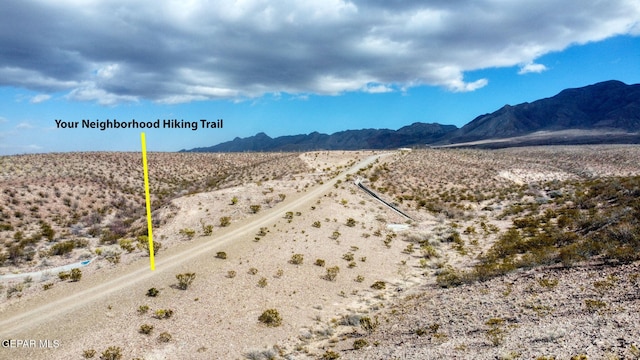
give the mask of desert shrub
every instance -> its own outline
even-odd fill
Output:
[[[182,235],[189,240],[193,238],[195,235],[195,230],[193,229],[188,228],[184,228],[179,230],[179,234]]]
[[[321,227],[321,223],[320,221],[317,221],[313,222],[312,226],[316,228],[320,228]]]
[[[109,249],[103,253],[104,258],[109,262],[115,265],[119,263],[121,258],[121,256],[120,252],[110,249]]]
[[[43,290],[48,290],[55,285],[52,283],[45,283],[47,284],[43,284]]]
[[[159,295],[160,291],[154,287],[151,288],[147,290],[149,291],[146,292],[146,296],[151,297],[157,297]]]
[[[367,340],[363,339],[358,339],[354,341],[353,346],[354,350],[358,350],[368,346],[368,344]]]
[[[220,218],[220,226],[222,227],[226,227],[230,225],[231,223],[231,218],[229,216],[225,216]]]
[[[591,313],[595,312],[604,308],[608,305],[607,304],[601,300],[585,299],[584,301],[586,310]]]
[[[277,309],[267,309],[262,313],[258,319],[258,321],[264,324],[269,327],[276,327],[281,325],[282,321],[282,319]]]
[[[361,317],[359,321],[361,328],[369,333],[373,332],[373,331],[378,327],[379,323],[377,316],[374,321],[369,317]]]
[[[169,332],[162,332],[158,337],[158,342],[165,343],[171,341],[172,337]]]
[[[227,273],[227,277],[229,278],[233,278],[237,275],[236,271],[232,270],[229,270]]]
[[[121,351],[122,351],[120,347],[112,346],[110,346],[110,347],[103,351],[100,357],[100,360],[120,360],[122,357]]]
[[[40,230],[41,235],[47,239],[49,241],[53,241],[53,240],[55,236],[55,232],[52,228],[51,225],[43,221],[40,224],[41,229]]]
[[[545,277],[537,280],[538,284],[543,287],[548,288],[554,288],[556,287],[558,283],[558,279],[556,278],[549,278]]]
[[[322,267],[326,266],[325,265],[325,260],[321,259],[316,259],[316,262],[315,260],[314,265]]]
[[[149,248],[149,241],[148,237],[143,235],[144,236],[138,236],[137,239],[137,246],[138,248],[143,250],[144,252],[148,254],[150,253]],[[162,247],[162,243],[161,243],[157,241],[153,240],[153,243],[154,257]]]
[[[81,281],[80,280],[82,277],[82,271],[78,268],[73,268],[70,273],[70,280],[73,282]]]
[[[281,278],[284,274],[284,270],[280,269],[279,268],[274,276],[274,277],[279,278]]]
[[[58,255],[63,255],[72,252],[75,247],[75,243],[73,240],[70,240],[66,241],[54,244],[49,250],[49,255],[53,256]]]
[[[87,359],[94,358],[94,357],[96,354],[96,350],[92,349],[88,349],[83,351],[83,355],[82,356]]]
[[[259,212],[261,209],[261,205],[257,204],[252,204],[254,205],[250,205],[250,209],[251,213],[255,214]]]
[[[62,271],[58,273],[58,276],[60,280],[64,281],[70,278],[70,273],[66,271]]]
[[[294,213],[290,211],[288,212],[286,212],[284,218],[288,220],[292,220],[294,216]]]
[[[139,315],[146,314],[148,312],[149,308],[149,306],[147,305],[140,305],[137,310],[137,311]]]
[[[227,259],[227,256],[226,252],[223,252],[221,251],[216,253],[216,258],[223,259]]]
[[[326,269],[326,273],[323,278],[326,280],[331,281],[335,281],[336,278],[340,270],[338,266],[333,266],[335,267],[330,267]]]
[[[178,288],[182,290],[186,290],[191,284],[195,278],[196,277],[195,273],[181,273],[183,274],[178,274],[177,273],[176,278],[178,281]]]
[[[304,260],[303,254],[293,254],[289,262],[292,264],[297,265],[299,265],[303,263],[303,258]]]
[[[169,309],[159,309],[155,311],[154,316],[155,318],[160,319],[167,319],[173,316],[173,310]]]
[[[206,224],[202,224],[202,228],[203,234],[204,236],[208,236],[212,235],[214,226],[210,224],[204,225]],[[221,221],[222,223],[222,218]]]
[[[129,253],[133,252],[135,250],[135,246],[133,245],[133,241],[130,239],[120,239],[119,241],[119,245],[121,248]]]
[[[342,259],[346,260],[347,261],[353,261],[354,259],[354,254],[350,252],[346,252],[348,253],[343,254]]]
[[[440,272],[436,277],[436,283],[441,287],[446,288],[455,287],[463,284],[463,275],[452,267],[448,266],[443,269]]]
[[[323,360],[334,360],[339,358],[340,356],[339,354],[331,350],[326,350],[326,352],[325,353],[321,355],[320,359]]]
[[[336,240],[340,237],[341,233],[338,231],[334,231],[330,237],[331,239]]]
[[[504,319],[498,318],[490,318],[485,324],[489,326],[489,328],[486,333],[487,337],[494,346],[498,346],[504,342],[505,332],[501,327],[504,323]]]
[[[356,224],[356,223],[355,219],[351,218],[348,218],[346,222],[346,225],[350,227],[354,227]]]
[[[365,280],[364,276],[360,275],[356,275],[358,276],[353,280],[360,283],[364,281]]]
[[[258,269],[254,267],[252,267],[248,270],[248,274],[253,275],[257,274],[258,273]]]
[[[238,202],[238,198],[235,196],[233,196],[231,200],[231,205],[236,205]]]
[[[24,284],[13,284],[8,287],[6,291],[6,295],[7,299],[11,298],[15,293],[17,297],[21,297],[22,293],[24,289]]]
[[[383,281],[376,281],[369,287],[373,288],[371,289],[382,290],[386,288],[386,283]]]
[[[257,287],[263,288],[267,286],[268,284],[267,278],[263,277],[261,277],[257,284],[259,286]]]
[[[151,325],[148,324],[144,324],[140,326],[139,331],[141,334],[145,334],[146,335],[150,334],[154,327]]]

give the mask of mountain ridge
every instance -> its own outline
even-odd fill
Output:
[[[250,137],[238,138],[212,146],[184,150],[180,152],[233,152],[256,151],[301,151],[324,150],[391,149],[402,147],[445,146],[491,140],[524,137],[537,132],[550,132],[547,138],[541,137],[529,138],[521,144],[528,145],[586,143],[640,143],[640,84],[629,85],[617,80],[609,80],[582,87],[565,89],[553,96],[515,105],[506,105],[496,111],[478,116],[462,127],[432,123],[415,122],[397,130],[377,129],[345,130],[328,135],[317,132],[307,134],[289,135],[272,138],[263,132]],[[582,134],[574,139],[562,132],[566,130],[598,130],[592,134],[586,136]],[[501,147],[518,146],[519,141],[497,141]],[[611,131],[619,131],[621,136],[611,136]],[[561,136],[553,135],[560,131]]]

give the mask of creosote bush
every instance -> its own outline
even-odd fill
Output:
[[[160,319],[167,319],[173,316],[173,310],[169,309],[159,309],[155,311],[154,316],[155,318]]]
[[[258,319],[258,321],[264,324],[269,327],[276,327],[281,325],[282,321],[282,319],[277,309],[267,309],[262,313]]]
[[[146,324],[144,324],[140,326],[139,332],[146,335],[150,334],[154,327],[152,325]]]
[[[303,263],[303,258],[304,260],[303,254],[293,254],[289,262],[292,264],[297,265],[299,265]]]
[[[178,288],[182,290],[186,290],[191,284],[197,275],[194,273],[181,273],[183,274],[178,274],[177,273],[176,278],[178,281]]]
[[[154,288],[151,288],[147,290],[146,296],[151,297],[155,297],[159,295],[160,291],[158,289]]]
[[[373,288],[371,289],[382,290],[386,288],[386,283],[383,281],[376,281],[369,287]]]
[[[326,269],[326,273],[323,278],[326,280],[331,281],[335,281],[336,278],[340,270],[338,266],[334,266]]]
[[[216,258],[223,259],[227,259],[227,255],[226,252],[221,251],[216,253]]]
[[[70,279],[73,283],[74,282],[80,281],[80,280],[82,277],[82,271],[78,268],[73,268],[71,271],[70,275]]]
[[[226,227],[230,225],[231,223],[231,218],[227,216],[225,216],[220,218],[220,226],[222,227]]]
[[[122,351],[120,347],[112,346],[110,346],[110,347],[103,351],[100,357],[100,360],[119,360],[123,357],[121,353]]]
[[[158,342],[165,343],[171,341],[172,337],[169,332],[162,332],[158,337]]]

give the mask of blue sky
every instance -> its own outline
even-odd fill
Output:
[[[125,1],[121,0],[8,0],[0,16],[0,155],[47,152],[88,151],[140,151],[140,130],[55,129],[55,119],[70,121],[115,119],[119,121],[169,119],[192,121],[224,119],[223,129],[146,129],[148,151],[169,151],[206,146],[263,132],[273,137],[318,131],[324,133],[363,128],[398,128],[419,121],[462,126],[477,116],[503,107],[554,95],[563,89],[614,79],[630,84],[640,83],[640,4],[637,0],[593,1],[486,0],[462,1],[365,1],[319,0],[271,2],[260,0]]]

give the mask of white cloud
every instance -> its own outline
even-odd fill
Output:
[[[51,97],[50,95],[46,94],[40,94],[33,96],[30,100],[31,103],[36,104],[44,102],[50,99]]]
[[[521,74],[519,75],[530,73],[540,73],[545,71],[549,69],[545,65],[541,64],[533,63],[528,63],[520,67],[518,74]]]
[[[16,124],[16,129],[26,130],[27,129],[33,129],[34,127],[34,126],[26,122],[22,122],[17,125]]]
[[[566,0],[560,7],[557,2],[533,0],[508,1],[486,0],[434,1],[331,0],[283,1],[251,0],[143,0],[134,2],[125,0],[57,1],[23,0],[0,12],[0,26],[21,36],[0,38],[0,86],[16,86],[40,92],[68,91],[67,98],[109,105],[146,99],[167,103],[227,98],[237,100],[281,92],[292,94],[340,94],[346,92],[378,92],[424,85],[441,86],[451,91],[473,91],[487,85],[490,79],[465,80],[466,72],[487,68],[520,66],[520,74],[543,71],[547,68],[534,61],[548,53],[622,34],[640,35],[640,3],[636,0]]]

